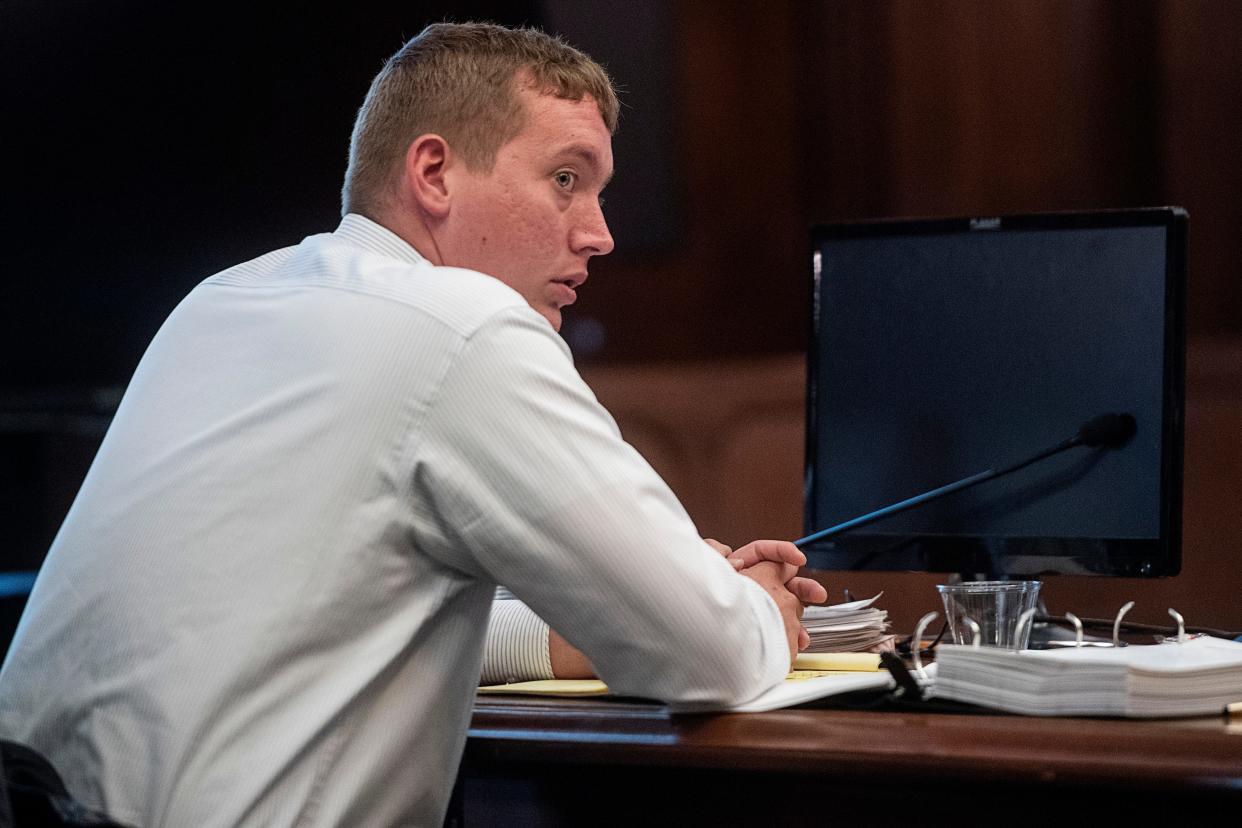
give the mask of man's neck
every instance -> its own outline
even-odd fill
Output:
[[[396,235],[412,247],[425,259],[434,265],[440,266],[444,264],[434,239],[420,216],[410,211],[398,209],[394,210],[373,211],[373,214],[360,213],[366,218],[384,227]]]

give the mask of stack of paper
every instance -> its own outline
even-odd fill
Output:
[[[886,649],[892,649],[894,636],[888,633],[890,625],[887,619],[887,612],[871,606],[880,596],[867,599],[823,607],[807,607],[801,621],[809,633],[811,642],[807,652],[879,652]]]
[[[708,704],[674,704],[669,707],[674,712],[764,712],[833,696],[862,691],[886,692],[894,688],[894,681],[888,672],[880,669],[879,655],[863,653],[813,654],[802,653],[797,656],[793,669],[784,681],[749,702],[731,706]],[[478,687],[479,695],[524,695],[573,697],[608,695],[608,687],[600,680],[558,680],[557,679]],[[934,676],[935,664],[928,666],[929,674]]]
[[[1030,715],[1087,715],[1137,717],[1159,717],[1218,714],[1230,703],[1242,701],[1242,643],[1203,636],[1179,644],[1135,645],[1115,649],[1081,648],[1018,652],[1003,649],[942,645],[937,654],[938,671],[933,691],[934,696]]]

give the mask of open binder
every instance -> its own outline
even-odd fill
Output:
[[[1187,637],[1179,615],[1170,611],[1180,626],[1178,635],[1159,644],[1104,647],[1083,647],[1080,634],[1077,646],[1046,650],[1013,650],[962,645],[940,645],[936,655],[937,673],[931,693],[935,698],[964,702],[1015,713],[1049,716],[1107,716],[1145,718],[1220,714],[1228,705],[1242,700],[1242,643],[1205,635]]]

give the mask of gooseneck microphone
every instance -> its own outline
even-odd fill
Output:
[[[1079,446],[1108,450],[1122,448],[1130,442],[1137,430],[1135,418],[1129,413],[1108,413],[1097,416],[1082,424],[1075,435],[1008,467],[984,471],[879,509],[793,541],[796,547],[834,536],[950,494],[1013,473],[1054,455]]]

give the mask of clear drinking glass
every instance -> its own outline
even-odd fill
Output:
[[[1031,624],[1026,624],[1021,631],[1021,641],[1015,639],[1019,619],[1023,612],[1036,607],[1040,588],[1039,581],[976,581],[936,586],[943,601],[948,624],[955,644],[972,644],[973,632],[967,619],[973,619],[979,626],[981,646],[992,646],[1023,650],[1027,646]]]

